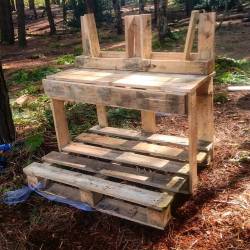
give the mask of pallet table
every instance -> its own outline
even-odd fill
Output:
[[[180,53],[152,52],[151,15],[134,15],[125,17],[125,40],[126,52],[108,51],[101,51],[93,14],[84,15],[81,19],[82,25],[82,37],[84,54],[76,58],[76,67],[47,77],[43,82],[45,93],[50,97],[59,150],[59,152],[52,152],[43,157],[44,163],[33,163],[24,169],[29,184],[34,185],[40,180],[46,185],[43,191],[86,202],[99,211],[157,228],[163,229],[171,217],[170,212],[171,203],[176,193],[193,193],[198,182],[197,173],[197,165],[206,162],[211,163],[213,155],[213,86],[215,13],[200,13],[194,10],[191,17],[186,40],[184,52]],[[86,133],[82,133],[72,140],[69,133],[64,107],[65,101],[81,102],[95,104],[98,118],[99,125],[92,128]],[[156,134],[155,112],[188,114],[189,138]],[[142,131],[109,127],[105,106],[121,107],[141,110]],[[192,52],[197,23],[198,25],[198,52]]]

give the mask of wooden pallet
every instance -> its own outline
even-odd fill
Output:
[[[128,130],[115,128],[106,128],[106,132],[95,127],[89,130],[93,133],[85,133],[76,137],[75,141],[71,142],[62,149],[63,152],[51,152],[43,157],[44,163],[33,163],[24,169],[24,173],[27,175],[29,184],[33,185],[42,180],[46,185],[44,192],[54,193],[53,194],[80,201],[86,202],[97,210],[123,218],[134,221],[157,228],[163,229],[170,218],[170,205],[173,199],[174,193],[188,193],[188,180],[189,170],[187,150],[178,146],[184,147],[186,138],[177,137],[175,145],[170,137],[163,141],[154,139],[154,142],[147,142],[147,138],[142,135],[138,136],[131,136],[137,132],[130,129],[130,136]],[[197,160],[201,163],[206,160],[206,156],[208,152],[200,151],[197,155]],[[202,148],[206,150],[210,146],[203,141]],[[92,132],[97,131],[106,135],[102,135]],[[158,138],[156,134],[151,137]]]
[[[81,18],[83,49],[83,55],[76,58],[76,67],[47,77],[43,82],[45,92],[50,98],[58,144],[59,152],[51,152],[43,158],[43,163],[33,163],[24,169],[29,184],[33,185],[40,181],[44,182],[46,192],[80,201],[86,202],[99,211],[157,228],[163,229],[171,217],[170,213],[171,203],[176,193],[186,193],[192,194],[198,184],[197,165],[209,164],[213,156],[213,88],[215,13],[201,13],[193,11],[190,20],[184,52],[152,52],[151,15],[136,15],[124,17],[126,52],[110,51],[101,51],[93,13],[88,14]],[[90,129],[88,133],[82,133],[72,140],[69,131],[64,106],[66,101],[81,102],[95,104],[99,125]],[[156,125],[155,112],[177,113],[187,115],[188,121],[188,138],[168,135],[156,134]],[[142,131],[138,131],[109,127],[106,106],[141,110]],[[198,51],[193,54],[192,49],[197,23],[198,25]]]

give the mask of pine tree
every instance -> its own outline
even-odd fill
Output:
[[[18,27],[18,38],[19,46],[21,47],[25,47],[26,45],[26,37],[25,20],[25,16],[24,1],[22,0],[16,0],[17,15]]]

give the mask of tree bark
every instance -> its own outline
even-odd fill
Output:
[[[63,14],[63,22],[66,23],[67,23],[67,10],[65,0],[62,0],[62,4]]]
[[[4,79],[3,71],[1,61],[0,64],[0,144],[9,143],[13,142],[15,139],[15,130],[10,107],[9,101],[8,92],[5,80]]]
[[[185,6],[186,14],[188,17],[190,16],[193,8],[193,0],[186,0],[185,2]]]
[[[144,13],[145,1],[146,0],[139,0],[139,14],[140,14]]]
[[[34,0],[29,0],[29,9],[32,10],[33,10],[35,20],[36,18],[37,20],[37,14],[35,6],[35,4]]]
[[[125,6],[125,0],[121,0],[121,6]]]
[[[14,42],[14,29],[12,17],[12,8],[9,0],[2,0],[0,6],[0,22],[1,38],[1,42],[4,42],[8,44],[13,44]]]
[[[159,4],[159,0],[154,0],[154,22],[156,26],[158,23],[158,14]]]
[[[87,13],[95,13],[95,1],[91,0],[85,0],[86,7]]]
[[[117,34],[122,34],[123,32],[123,25],[122,21],[121,10],[119,0],[112,0],[113,4],[114,12],[115,12],[116,24]]]
[[[160,0],[159,3],[159,13],[158,18],[159,16],[158,27],[158,32],[159,40],[160,42],[164,42],[164,40],[170,32],[168,25],[167,14],[167,9],[168,1],[164,0]]]
[[[50,33],[51,35],[56,33],[56,29],[53,16],[51,9],[50,0],[45,0],[45,8],[48,18],[50,29]]]
[[[26,37],[25,20],[25,16],[24,1],[22,0],[16,0],[17,15],[18,29],[18,38],[19,46],[21,47],[25,47],[26,45]]]
[[[13,0],[11,0],[11,7],[12,11],[15,11],[16,10],[15,1]]]

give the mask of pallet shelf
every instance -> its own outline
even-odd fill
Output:
[[[57,137],[59,152],[51,152],[43,157],[43,163],[33,163],[24,169],[29,185],[35,185],[41,180],[44,184],[44,192],[88,203],[94,208],[99,211],[163,230],[171,217],[171,205],[176,193],[192,194],[198,184],[197,165],[211,164],[213,156],[213,109],[214,41],[215,13],[201,13],[193,10],[188,30],[184,52],[152,52],[151,15],[134,15],[125,17],[125,40],[126,52],[108,51],[102,51],[99,44],[97,32],[93,14],[88,14],[81,18],[83,49],[84,54],[76,58],[76,67],[47,77],[43,82],[45,92],[51,99],[51,105]],[[64,108],[64,103],[69,101],[95,104],[99,124],[72,139],[70,135]],[[189,130],[188,137],[183,137],[157,134],[155,112],[175,113],[187,115]],[[142,131],[127,129],[109,127],[106,109],[107,106],[141,110]],[[198,22],[198,52],[192,53],[194,35]]]

